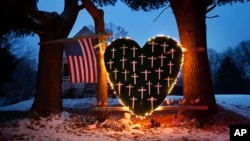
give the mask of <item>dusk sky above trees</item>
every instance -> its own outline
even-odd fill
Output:
[[[155,20],[164,8],[157,10],[153,10],[149,12],[137,11],[132,11],[129,7],[119,1],[115,6],[108,6],[102,7],[105,13],[105,23],[112,23],[115,25],[123,27],[127,32],[128,30],[128,35],[138,42],[139,45],[143,46],[146,41],[150,38],[159,34],[163,34],[179,40],[177,25],[171,8],[166,9],[157,20]],[[220,17],[213,18],[207,18],[206,22],[207,24],[207,40],[208,48],[210,48],[220,52],[223,51],[229,47],[234,47],[240,42],[244,40],[249,40],[250,26],[250,19],[248,15],[250,11],[250,5],[249,1],[244,3],[237,3],[232,5],[228,4],[226,5],[218,6],[206,15],[209,17],[217,15]],[[83,26],[93,25],[93,20],[86,10],[80,11],[76,22],[69,36],[69,37],[73,37]],[[63,11],[64,1],[60,0],[47,1],[43,0],[44,1],[39,1],[38,6],[39,10],[48,11],[54,11],[60,13]],[[39,38],[35,38],[33,44],[37,44]]]
[[[1,32],[3,36],[10,29],[17,29],[18,33],[27,30],[37,35],[25,37],[28,49],[32,47],[39,52],[37,72],[33,70],[36,81],[36,86],[23,100],[27,99],[32,96],[32,105],[28,112],[29,119],[35,119],[46,118],[52,115],[63,114],[64,110],[74,111],[74,109],[68,109],[63,105],[63,101],[66,96],[62,95],[63,72],[66,61],[62,61],[64,48],[66,53],[69,68],[72,63],[68,56],[84,64],[77,63],[76,70],[84,65],[83,71],[87,72],[85,68],[95,67],[97,71],[95,83],[95,93],[96,99],[91,107],[96,116],[95,120],[102,124],[109,118],[109,98],[110,86],[114,85],[112,90],[118,99],[136,115],[143,118],[166,101],[166,107],[171,105],[166,97],[170,92],[181,69],[182,86],[179,85],[183,98],[171,104],[179,108],[172,107],[168,110],[193,110],[185,113],[182,117],[195,120],[191,124],[197,128],[202,128],[210,124],[218,125],[216,121],[209,121],[219,116],[223,120],[229,118],[218,115],[223,109],[217,105],[215,95],[218,91],[224,94],[231,92],[224,89],[242,83],[246,84],[243,88],[248,95],[250,81],[245,72],[249,70],[249,32],[250,19],[246,16],[249,12],[249,3],[222,6],[214,9],[213,0],[204,1],[190,0],[174,0],[164,1],[172,5],[157,9],[163,6],[162,0],[154,1],[145,1],[123,0],[129,7],[119,2],[112,6],[98,8],[91,2],[95,0],[44,0],[37,4],[28,5],[25,0],[17,6],[8,1],[3,7],[2,21],[3,25]],[[96,44],[94,57],[88,57],[88,52],[84,48],[91,49],[92,45],[84,40],[76,41],[82,46],[71,45],[77,53],[67,54],[67,48],[62,47],[66,38],[71,38],[85,26],[89,26],[95,24]],[[136,43],[130,44],[132,40],[124,39],[123,43],[106,45],[107,40],[104,23],[122,27],[142,48],[143,52]],[[159,34],[169,35],[171,40],[170,44],[163,39],[156,42],[157,38],[151,38]],[[179,114],[175,111],[173,121],[180,125]],[[96,59],[96,63],[80,60],[84,57]],[[183,45],[183,51],[180,46],[173,48],[176,44],[173,37]],[[75,91],[73,85],[67,92],[71,95]],[[150,12],[134,11],[130,9],[146,9]],[[27,76],[27,74],[19,73],[25,69],[17,69],[18,75]],[[83,110],[83,114],[87,116],[93,113]],[[233,94],[238,94],[238,87],[234,87]],[[69,78],[73,75],[74,70],[69,69]],[[224,86],[224,81],[215,81],[225,79],[229,84]],[[149,122],[155,124],[154,115]],[[221,0],[221,2],[232,2],[232,0]],[[81,93],[85,94],[86,84]],[[14,39],[8,34],[9,40]],[[227,70],[229,75],[223,75]],[[216,88],[216,83],[222,85]],[[26,36],[25,31],[20,34]],[[22,46],[16,42],[15,46]],[[91,83],[87,81],[79,81],[85,83]],[[18,84],[15,89],[20,90]],[[99,128],[96,121],[95,128]],[[239,80],[233,77],[238,75]],[[98,5],[103,5],[101,0]],[[158,46],[163,48],[153,49]],[[82,10],[84,4],[86,10]],[[8,88],[14,88],[12,84]],[[86,40],[92,39],[93,35]],[[6,136],[10,135],[7,130]],[[71,84],[76,82],[70,80]],[[81,121],[86,119],[80,117]],[[193,109],[187,108],[190,105]],[[78,5],[81,1],[83,5]],[[130,123],[130,118],[126,118]],[[185,59],[182,58],[185,53]],[[169,127],[167,123],[165,127]],[[207,14],[212,9],[214,10]]]

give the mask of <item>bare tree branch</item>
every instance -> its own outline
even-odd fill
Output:
[[[206,13],[208,13],[213,10],[216,6],[216,4],[214,4],[206,10]]]
[[[154,22],[161,16],[164,11],[170,7],[170,5],[168,6],[161,11],[160,14],[152,21]]]
[[[216,16],[206,16],[206,18],[215,18],[220,16],[218,15],[214,15]]]

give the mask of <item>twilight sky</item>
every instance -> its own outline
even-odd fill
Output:
[[[138,42],[139,45],[143,46],[146,41],[150,38],[155,36],[158,34],[162,34],[167,35],[179,41],[179,37],[177,28],[173,13],[171,8],[168,8],[155,22],[154,20],[159,14],[163,9],[156,10],[149,12],[133,11],[126,6],[122,3],[118,2],[115,6],[111,6],[103,7],[105,14],[105,23],[113,23],[114,25],[123,27],[127,32],[128,30],[128,35]],[[208,47],[220,52],[224,50],[229,47],[233,47],[237,45],[244,40],[250,40],[250,2],[244,4],[239,3],[232,5],[218,6],[206,16],[220,15],[216,18],[209,18],[206,20],[207,26],[207,41]],[[55,11],[61,13],[63,9],[64,0],[40,0],[38,4],[39,10],[48,11]],[[70,37],[74,36],[84,25],[93,25],[93,21],[86,10],[82,10],[79,14],[76,22],[69,36]]]

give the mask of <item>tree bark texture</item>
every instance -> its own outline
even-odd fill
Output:
[[[31,114],[35,114],[45,117],[51,114],[56,114],[61,113],[62,109],[61,87],[62,73],[62,61],[63,49],[61,44],[43,44],[43,42],[59,39],[66,38],[74,24],[80,8],[78,5],[78,0],[65,0],[65,5],[63,13],[60,15],[54,12],[32,11],[31,15],[34,22],[33,25],[34,31],[39,35],[41,43],[39,55],[38,75],[36,91],[35,99],[31,109]]]
[[[195,99],[198,105],[208,105],[208,113],[217,113],[217,107],[214,94],[211,76],[209,67],[207,50],[206,33],[206,10],[208,5],[207,1],[187,0],[170,0],[170,4],[175,16],[177,23],[181,43],[183,47],[186,51],[184,53],[183,76],[183,93],[186,104],[195,104]],[[198,51],[201,47],[205,51]]]
[[[62,65],[62,48],[60,45],[56,44],[51,44],[49,45],[41,45],[39,55],[39,62],[37,84],[37,90],[32,108],[32,112],[35,112],[40,116],[46,117],[53,113],[56,114],[61,112],[62,111],[61,96],[61,78],[62,70],[60,66]]]

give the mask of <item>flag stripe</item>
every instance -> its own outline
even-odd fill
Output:
[[[97,81],[97,74],[95,50],[93,48],[93,43],[91,38],[86,38],[88,39],[82,39],[75,41],[67,42],[63,44],[64,46],[67,57],[67,58],[69,65],[70,81],[73,83],[78,83],[82,82],[91,83],[96,83]]]
[[[88,61],[89,55],[88,57],[89,53],[88,51],[85,47],[86,46],[84,42],[87,40],[83,40],[85,41],[80,42],[82,48],[83,46],[84,48],[81,49],[83,50],[85,54],[83,55],[84,59],[83,58],[84,62],[84,70],[86,70],[86,73],[85,73],[83,78],[86,79],[83,81],[87,81],[88,79],[88,72],[90,71],[88,67],[89,65],[89,59]]]

